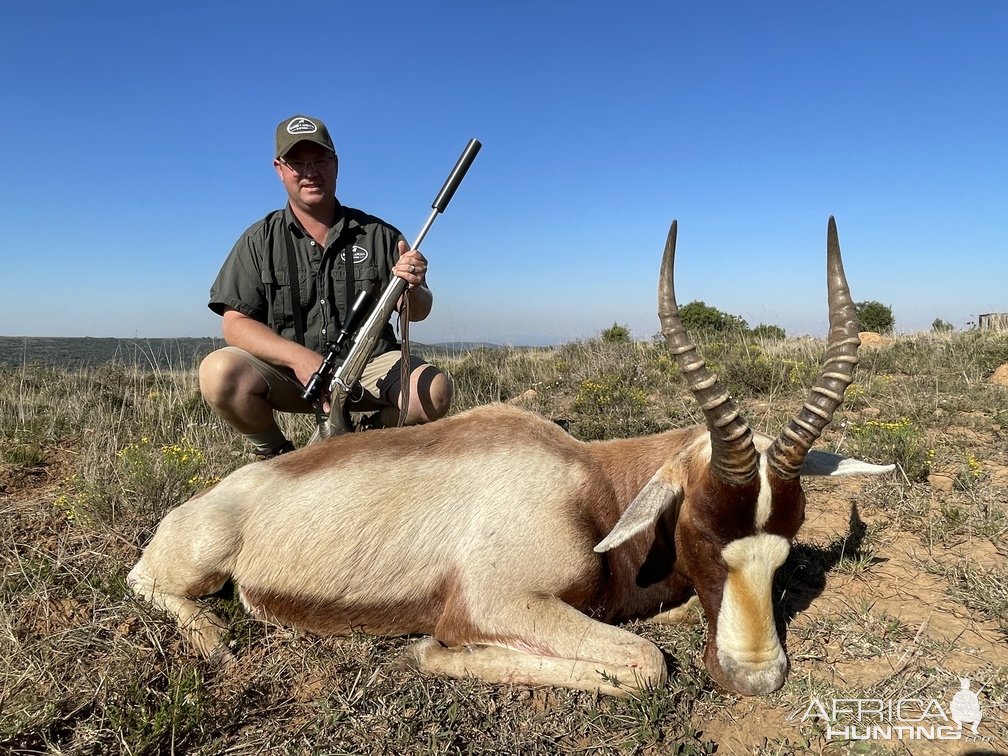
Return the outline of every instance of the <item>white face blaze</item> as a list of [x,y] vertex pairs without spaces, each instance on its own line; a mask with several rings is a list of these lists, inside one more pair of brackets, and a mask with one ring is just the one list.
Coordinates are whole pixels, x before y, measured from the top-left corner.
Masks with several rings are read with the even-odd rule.
[[757,506],[755,516],[755,531],[757,534],[762,531],[769,519],[772,509],[772,494],[768,479],[767,470],[767,459],[766,455],[761,453],[759,459],[759,470],[760,488],[757,500]]
[[779,641],[775,626],[772,599],[772,584],[775,571],[785,562],[790,550],[790,542],[783,537],[762,532],[771,512],[770,489],[766,476],[766,458],[761,454],[760,469],[761,486],[755,516],[755,535],[733,540],[723,548],[721,555],[728,568],[716,629],[717,656],[723,671],[739,692],[746,694],[764,693],[778,689],[783,683],[787,668],[787,657]]

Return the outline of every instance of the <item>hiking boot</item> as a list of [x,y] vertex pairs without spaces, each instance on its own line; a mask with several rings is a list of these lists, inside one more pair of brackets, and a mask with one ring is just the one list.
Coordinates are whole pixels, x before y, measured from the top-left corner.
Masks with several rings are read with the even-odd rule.
[[252,461],[262,461],[272,459],[278,456],[296,450],[292,442],[288,440],[280,448],[273,450],[266,450],[253,448],[252,453]]

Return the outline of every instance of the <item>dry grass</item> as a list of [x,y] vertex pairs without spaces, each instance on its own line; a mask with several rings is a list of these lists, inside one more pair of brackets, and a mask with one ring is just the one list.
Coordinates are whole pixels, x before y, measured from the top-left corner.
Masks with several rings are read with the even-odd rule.
[[[164,511],[246,461],[241,443],[202,406],[191,365],[172,370],[107,366],[71,372],[34,365],[2,370],[0,402],[0,752],[58,754],[243,753],[587,753],[936,753],[1008,749],[1008,390],[987,381],[997,364],[1008,362],[1008,338],[968,333],[899,339],[891,346],[863,353],[859,376],[821,446],[901,465],[898,475],[882,480],[808,481],[809,519],[776,582],[782,632],[794,667],[782,691],[749,700],[716,691],[700,663],[704,627],[631,627],[667,651],[672,681],[666,688],[619,702],[583,693],[424,678],[394,667],[405,640],[364,637],[319,639],[253,623],[228,596],[212,599],[233,622],[238,649],[236,665],[223,670],[190,657],[171,623],[127,594],[124,577]],[[592,341],[539,350],[486,350],[433,358],[452,372],[458,387],[456,410],[491,401],[512,401],[567,423],[583,439],[631,436],[698,421],[700,414],[663,346]],[[890,740],[849,744],[827,739],[821,723],[800,720],[812,698],[948,699],[965,676],[981,687],[982,739],[969,744]],[[774,434],[803,400],[823,355],[820,341],[752,342],[730,338],[700,345],[757,428]],[[311,430],[307,421],[292,418],[287,428],[302,443]]]

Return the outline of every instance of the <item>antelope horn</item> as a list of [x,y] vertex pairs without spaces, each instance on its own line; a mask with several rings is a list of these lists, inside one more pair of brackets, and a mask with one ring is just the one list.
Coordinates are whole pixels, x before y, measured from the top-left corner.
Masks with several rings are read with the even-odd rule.
[[825,360],[821,373],[801,411],[792,419],[767,451],[768,463],[782,479],[789,480],[799,476],[804,461],[813,444],[831,421],[835,411],[841,402],[845,391],[852,382],[860,341],[858,337],[859,322],[844,273],[835,219],[829,216],[827,237],[827,276],[830,329]]
[[709,371],[683,327],[675,298],[673,274],[677,229],[677,221],[672,221],[663,256],[659,284],[659,306],[658,311],[662,333],[689,387],[703,410],[711,440],[711,469],[720,480],[732,484],[745,484],[757,474],[758,458],[751,431],[728,394],[719,386],[717,376]]

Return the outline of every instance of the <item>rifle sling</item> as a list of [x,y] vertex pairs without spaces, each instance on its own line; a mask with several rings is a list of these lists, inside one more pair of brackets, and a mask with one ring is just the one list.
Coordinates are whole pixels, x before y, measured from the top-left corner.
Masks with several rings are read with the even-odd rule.
[[397,427],[402,427],[405,423],[408,411],[410,394],[410,384],[411,362],[409,350],[409,287],[404,290],[402,303],[399,313],[399,321],[401,340],[400,379],[400,412]]
[[285,226],[284,236],[288,263],[288,271],[289,283],[288,290],[294,321],[296,341],[301,345],[305,345],[304,332],[304,324],[301,307],[301,290],[300,277],[291,229]]
[[[288,227],[284,235],[288,266],[290,303],[294,320],[295,336],[298,343],[304,346],[304,322],[301,305],[301,295],[300,276],[292,233]],[[345,268],[346,304],[348,308],[355,298],[356,294],[356,285],[354,272],[353,245],[342,254]],[[347,317],[348,312],[342,315]]]
[[[357,292],[355,291],[356,287],[354,261],[354,246],[351,241],[349,248],[344,249],[343,253],[343,259],[345,270],[345,311],[342,315],[343,320],[348,318],[351,306],[355,300]],[[341,321],[340,326],[344,325]]]

